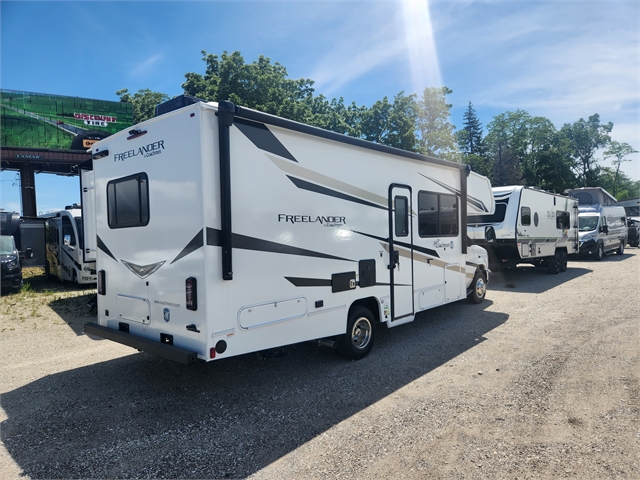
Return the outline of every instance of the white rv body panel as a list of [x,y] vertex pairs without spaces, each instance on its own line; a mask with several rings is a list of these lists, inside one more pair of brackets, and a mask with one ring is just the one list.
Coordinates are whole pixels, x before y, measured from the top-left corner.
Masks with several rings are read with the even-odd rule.
[[[493,196],[496,203],[494,215],[469,216],[468,223],[469,236],[474,242],[485,247],[489,251],[490,263],[493,268],[513,266],[522,263],[529,263],[539,266],[549,265],[552,272],[556,273],[557,254],[561,257],[560,271],[565,270],[567,256],[576,254],[578,246],[577,227],[577,213],[578,202],[574,198],[524,186],[493,187]],[[485,231],[488,226],[494,227],[496,241],[486,242]]]
[[[378,322],[393,326],[412,320],[418,311],[465,298],[478,271],[488,280],[487,255],[483,248],[466,246],[462,233],[464,225],[461,190],[468,171],[459,165],[364,142],[242,108],[228,128],[230,183],[222,182],[220,129],[217,103],[199,103],[165,114],[93,144],[98,275],[103,275],[104,289],[98,288],[98,325],[109,329],[98,334],[111,338],[111,332],[125,332],[128,338],[168,344],[197,353],[199,359],[212,360],[304,341],[340,336],[346,333],[347,321],[355,306],[367,307]],[[132,189],[137,189],[139,218],[117,210],[115,199]],[[434,199],[438,201],[437,235],[419,230],[429,224],[432,212],[418,208]],[[187,309],[186,283],[196,280],[197,309]],[[225,226],[225,202],[229,202],[230,228]],[[227,233],[232,247],[224,246]]]
[[77,208],[71,208],[40,216],[40,218],[45,218],[45,242],[46,270],[47,274],[64,281],[71,281],[81,285],[95,284],[97,280],[95,260],[86,262],[83,255],[84,236],[86,231],[83,227],[81,208]]

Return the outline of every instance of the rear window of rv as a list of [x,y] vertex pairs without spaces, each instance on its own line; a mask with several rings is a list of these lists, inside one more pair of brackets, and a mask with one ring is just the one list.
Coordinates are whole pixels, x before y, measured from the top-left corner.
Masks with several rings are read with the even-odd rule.
[[530,226],[531,224],[531,209],[528,207],[521,207],[521,224],[524,226]]
[[454,195],[439,194],[421,191],[418,194],[418,207],[419,233],[420,237],[437,236],[458,236],[458,212],[457,199]]
[[108,224],[110,228],[123,228],[144,226],[149,223],[149,200],[148,177],[144,172],[110,181],[107,186]]

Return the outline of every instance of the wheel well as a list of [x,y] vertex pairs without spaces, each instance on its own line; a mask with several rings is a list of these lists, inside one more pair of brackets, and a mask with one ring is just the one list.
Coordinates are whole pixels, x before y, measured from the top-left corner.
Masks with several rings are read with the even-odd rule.
[[380,321],[380,309],[378,300],[374,297],[369,297],[354,301],[350,307],[349,314],[351,314],[351,311],[356,307],[361,306],[367,308],[373,315],[375,320],[378,322]]

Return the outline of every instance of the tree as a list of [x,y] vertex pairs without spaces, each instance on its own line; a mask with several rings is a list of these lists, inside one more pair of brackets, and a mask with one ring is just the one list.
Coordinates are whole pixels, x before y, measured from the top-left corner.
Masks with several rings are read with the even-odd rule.
[[430,87],[424,89],[422,98],[417,102],[416,123],[415,129],[420,152],[427,155],[455,161],[459,161],[459,154],[456,139],[453,133],[455,126],[449,122],[451,104],[446,103],[446,96],[453,91],[446,87]]
[[361,138],[371,141],[410,151],[417,151],[418,147],[416,143],[415,128],[417,106],[415,100],[415,95],[406,95],[401,92],[394,97],[394,102],[390,103],[387,97],[375,102],[370,109],[360,111],[361,119],[359,123],[359,131]]
[[228,100],[233,103],[290,119],[307,123],[312,119],[313,81],[308,79],[289,80],[286,68],[278,62],[272,63],[270,59],[261,55],[257,60],[248,65],[238,50],[230,54],[225,50],[221,56],[210,54],[202,50],[203,60],[207,64],[204,76],[191,72],[184,75],[186,79],[182,86],[185,94],[217,102]]
[[494,185],[517,185],[523,183],[522,168],[527,151],[529,131],[529,124],[530,116],[526,111],[518,110],[514,112],[506,112],[495,117],[493,121],[488,124],[488,133],[484,141],[487,147],[488,152],[493,158],[492,180]]
[[615,174],[612,194],[616,197],[617,184],[621,163],[625,161],[631,161],[631,159],[625,159],[626,156],[634,153],[638,153],[638,151],[633,149],[628,143],[620,143],[616,141],[611,141],[608,149],[604,153],[604,158],[615,158],[612,162],[615,168]]
[[578,176],[579,183],[584,187],[591,186],[596,186],[600,168],[597,164],[598,160],[594,157],[598,150],[607,146],[611,140],[609,134],[613,127],[613,123],[601,124],[599,115],[597,113],[589,117],[587,121],[581,118],[576,122],[572,124],[565,124],[559,132],[567,139],[568,143],[569,154],[573,162],[572,167]]
[[484,155],[485,151],[485,147],[483,141],[483,130],[482,125],[478,118],[471,102],[469,102],[467,109],[463,116],[463,129],[457,132],[456,135],[459,149],[461,153],[469,155]]
[[136,124],[148,119],[153,118],[155,114],[155,106],[169,99],[169,95],[158,92],[154,92],[148,89],[141,89],[132,96],[130,94],[126,88],[116,91],[116,95],[120,96],[120,101],[124,103],[131,103],[133,107],[133,123]]

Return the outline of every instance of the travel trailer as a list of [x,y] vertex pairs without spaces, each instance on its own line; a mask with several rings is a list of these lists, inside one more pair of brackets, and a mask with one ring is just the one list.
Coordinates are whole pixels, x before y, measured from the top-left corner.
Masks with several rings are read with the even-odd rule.
[[[488,249],[491,269],[514,267],[519,264],[532,264],[538,267],[547,267],[550,273],[555,274],[566,270],[568,256],[577,253],[578,245],[577,219],[578,205],[576,199],[531,187],[521,186],[494,187],[495,212],[491,215],[470,215],[468,221],[469,236],[475,243]],[[495,241],[487,244],[485,231],[488,227],[492,227],[495,232]]]
[[628,200],[616,202],[616,205],[624,207],[627,216],[628,238],[628,244],[632,247],[640,247],[640,197]]
[[45,250],[46,260],[45,271],[47,275],[66,281],[71,281],[80,285],[95,284],[97,280],[95,261],[85,261],[83,253],[84,247],[84,234],[81,207],[75,203],[64,210],[39,216],[45,220]]
[[621,206],[616,206],[616,199],[604,189],[600,187],[586,187],[582,188],[566,190],[565,193],[577,198],[579,203],[579,256],[591,256],[597,260],[601,260],[605,254],[615,252],[622,255],[628,238],[627,220],[625,209]]
[[85,326],[86,332],[189,365],[197,359],[210,361],[310,340],[337,348],[346,358],[359,359],[370,353],[379,323],[391,327],[413,321],[417,312],[463,299],[482,302],[490,274],[486,250],[466,244],[466,213],[493,213],[493,200],[489,181],[462,164],[440,160],[331,132],[224,102],[219,104],[199,102],[156,117],[92,145],[92,162],[81,166],[83,205],[93,204],[94,215],[85,208],[86,226],[94,229],[96,246],[85,244],[85,249],[96,251],[98,270],[98,320]]

